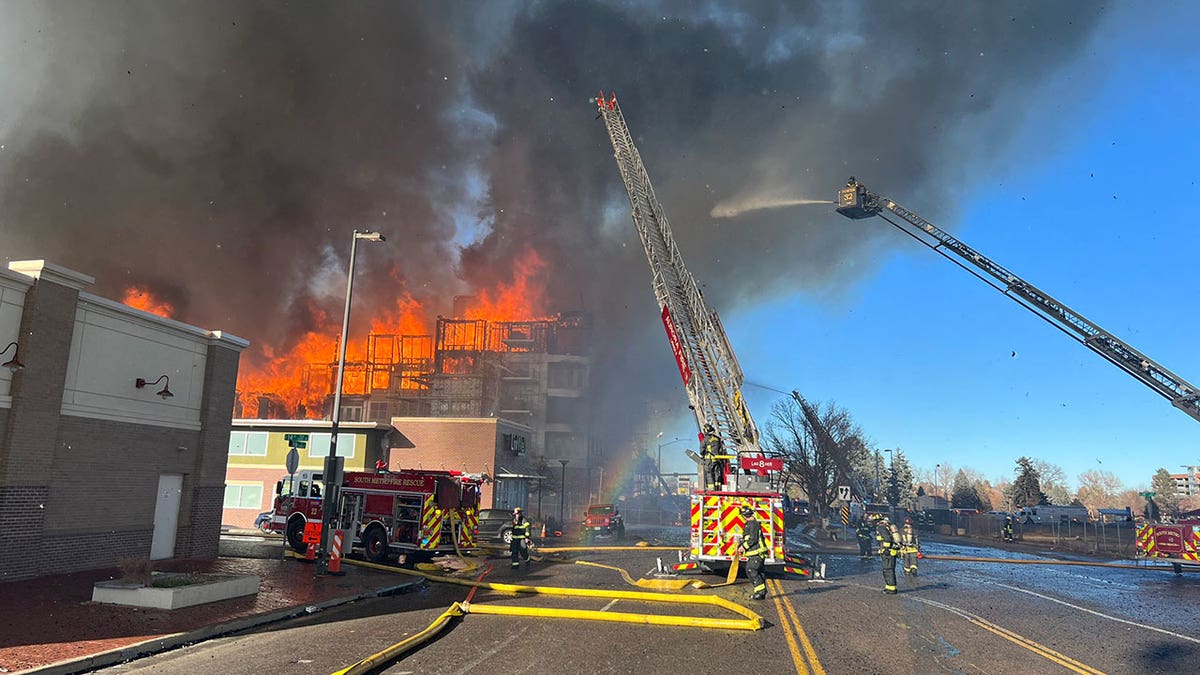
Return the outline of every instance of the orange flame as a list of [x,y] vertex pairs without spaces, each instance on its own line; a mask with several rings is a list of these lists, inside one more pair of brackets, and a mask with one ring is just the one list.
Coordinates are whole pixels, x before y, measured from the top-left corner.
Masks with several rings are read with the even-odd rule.
[[166,318],[174,318],[175,308],[172,304],[156,297],[151,290],[143,286],[137,285],[125,289],[122,299],[122,304]]
[[[261,346],[263,359],[243,359],[238,381],[238,395],[243,418],[260,415],[259,398],[265,396],[280,408],[264,412],[268,417],[322,417],[336,376],[337,344],[340,327],[322,312],[317,318],[323,328],[308,332],[291,348],[280,354],[270,345]],[[360,395],[392,389],[393,376],[400,378],[397,389],[412,389],[417,387],[412,377],[421,373],[398,365],[414,358],[427,358],[432,364],[432,352],[425,354],[431,344],[428,339],[416,339],[433,334],[433,312],[406,292],[401,292],[389,308],[372,317],[369,339],[348,339],[342,395]],[[466,311],[467,318],[497,322],[538,320],[530,318],[544,314],[545,292],[536,284],[547,263],[531,248],[515,265],[514,282],[478,291]],[[447,364],[447,371],[454,372],[453,364]]]
[[501,284],[493,292],[485,289],[478,292],[472,303],[466,310],[466,319],[483,319],[494,322],[535,320],[545,314],[546,297],[544,289],[535,285],[538,278],[546,268],[546,263],[536,251],[528,249],[524,258],[518,260],[515,267],[515,278],[511,284]]

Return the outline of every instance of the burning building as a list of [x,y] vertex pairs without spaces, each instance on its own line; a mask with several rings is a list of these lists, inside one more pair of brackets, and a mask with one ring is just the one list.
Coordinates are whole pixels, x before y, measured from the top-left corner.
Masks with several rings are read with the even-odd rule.
[[[572,462],[572,473],[580,478],[594,462],[589,452],[590,414],[588,399],[591,323],[587,313],[571,312],[536,320],[500,320],[437,317],[432,335],[371,332],[363,346],[346,359],[339,420],[347,422],[388,422],[403,431],[405,418],[493,418],[509,420],[529,429],[528,447],[513,449],[513,454]],[[331,359],[300,365],[299,392],[240,392],[234,417],[330,419],[333,405],[333,384],[337,376],[336,346],[328,350]],[[464,313],[470,298],[455,298],[456,313]]]

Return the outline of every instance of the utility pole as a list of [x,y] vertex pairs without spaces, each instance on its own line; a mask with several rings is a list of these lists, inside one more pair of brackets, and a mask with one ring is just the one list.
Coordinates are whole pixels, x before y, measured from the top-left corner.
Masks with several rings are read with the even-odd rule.
[[323,476],[325,483],[325,490],[322,500],[322,525],[319,550],[316,563],[316,575],[321,576],[327,575],[330,556],[330,545],[332,541],[332,530],[338,505],[340,478],[337,459],[337,443],[339,427],[341,394],[343,385],[347,335],[350,315],[355,266],[357,241],[361,239],[369,241],[380,242],[385,241],[385,237],[378,232],[362,231],[355,229],[353,233],[342,327],[340,339],[337,372],[334,384],[334,398],[331,419],[330,447],[324,463]]
[[564,518],[566,493],[565,486],[565,468],[570,461],[566,459],[560,459],[558,460],[562,467],[560,494],[560,507],[559,528],[565,531],[565,522]]

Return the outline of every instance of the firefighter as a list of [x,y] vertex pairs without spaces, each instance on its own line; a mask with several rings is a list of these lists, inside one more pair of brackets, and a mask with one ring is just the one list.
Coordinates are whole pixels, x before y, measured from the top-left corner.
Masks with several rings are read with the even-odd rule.
[[704,429],[705,436],[702,442],[702,458],[704,466],[706,489],[719,489],[724,485],[725,460],[719,458],[724,452],[723,441],[715,432],[714,427],[710,424],[705,424]]
[[861,519],[860,519],[856,528],[856,535],[860,549],[860,559],[865,561],[869,560],[873,557],[872,542],[874,531],[870,518],[865,513]]
[[755,516],[753,509],[748,506],[741,506],[740,513],[744,520],[742,536],[738,546],[739,552],[747,558],[746,571],[747,577],[753,586],[750,599],[755,600],[764,599],[766,594],[766,583],[763,571],[766,553],[768,549],[761,525]]
[[903,570],[905,574],[911,577],[916,577],[920,545],[919,538],[910,518],[906,517],[900,533],[900,550],[903,557]]
[[510,547],[511,557],[511,568],[517,568],[523,562],[527,565],[530,559],[529,548],[531,529],[531,524],[523,515],[521,507],[515,507],[513,513]]
[[1014,533],[1012,520],[1012,516],[1006,516],[1002,530],[1002,537],[1005,542],[1014,542]]
[[882,562],[882,570],[884,581],[883,594],[896,594],[897,590],[895,569],[896,565],[896,557],[900,555],[900,537],[894,525],[890,523],[888,516],[883,515],[878,518],[876,528],[876,539],[879,545],[879,552]]

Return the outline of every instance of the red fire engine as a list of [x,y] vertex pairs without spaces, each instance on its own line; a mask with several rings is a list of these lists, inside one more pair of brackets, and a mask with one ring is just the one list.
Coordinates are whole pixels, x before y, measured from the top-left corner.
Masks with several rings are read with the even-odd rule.
[[[443,553],[453,553],[455,548],[468,549],[475,547],[474,534],[477,521],[480,481],[477,477],[453,471],[405,470],[391,473],[349,472],[344,474],[337,517],[338,526],[352,531],[352,547],[360,547],[368,560],[380,563],[395,555],[403,554],[407,563],[419,562]],[[285,534],[290,546],[298,552],[305,552],[304,531],[309,523],[321,524],[323,513],[323,474],[305,469],[295,474],[295,483],[290,475],[277,482],[270,530]]]
[[1142,524],[1137,529],[1135,554],[1139,557],[1167,559],[1178,575],[1186,568],[1191,570],[1200,569],[1200,521],[1189,519],[1176,524]]

